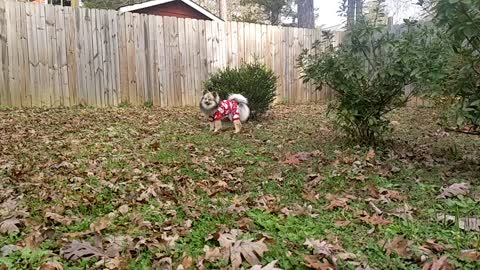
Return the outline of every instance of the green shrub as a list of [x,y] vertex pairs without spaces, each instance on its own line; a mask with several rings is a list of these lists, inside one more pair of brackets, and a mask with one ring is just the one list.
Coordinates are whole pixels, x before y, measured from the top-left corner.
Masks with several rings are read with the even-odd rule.
[[[420,1],[427,8],[431,8],[437,28],[435,35],[417,35],[424,39],[433,40],[437,43],[443,45],[440,49],[432,50],[426,47],[420,55],[424,55],[426,51],[433,51],[436,55],[425,59],[423,69],[427,71],[422,78],[432,78],[423,90],[428,94],[435,97],[439,96],[453,101],[451,107],[455,113],[457,125],[461,127],[467,125],[474,130],[480,130],[480,11],[480,1],[462,0],[455,1],[449,0],[434,0],[432,1]],[[432,67],[442,67],[432,69]]]
[[327,86],[335,91],[337,98],[332,104],[329,111],[336,111],[337,126],[341,127],[356,143],[373,145],[378,143],[389,129],[389,121],[384,116],[389,112],[405,104],[409,97],[405,97],[404,86],[412,82],[413,71],[409,63],[413,58],[409,44],[414,36],[406,34],[396,35],[388,33],[386,26],[379,25],[374,21],[362,21],[355,25],[342,44],[336,48],[332,45],[330,32],[324,33],[324,38],[322,43],[317,42],[311,50],[304,51],[297,61],[303,73],[304,82],[312,81],[319,90]]
[[250,118],[253,119],[263,114],[269,110],[276,96],[276,87],[277,79],[272,70],[268,69],[265,65],[256,62],[249,64],[243,64],[238,68],[227,68],[218,72],[205,82],[205,88],[211,91],[217,91],[221,99],[227,99],[229,94],[242,94],[248,99],[251,112]]

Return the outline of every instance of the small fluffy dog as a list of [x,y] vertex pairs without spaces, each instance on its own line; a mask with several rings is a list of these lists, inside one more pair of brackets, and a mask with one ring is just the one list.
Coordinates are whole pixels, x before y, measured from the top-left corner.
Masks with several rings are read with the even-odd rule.
[[217,92],[206,91],[202,97],[200,103],[200,108],[203,113],[207,115],[210,122],[210,130],[216,132],[220,131],[222,127],[222,119],[228,118],[231,121],[233,121],[235,129],[235,133],[239,133],[241,130],[241,122],[245,122],[249,118],[250,114],[250,110],[248,106],[248,100],[243,96],[239,94],[233,94],[229,96],[227,100],[221,100]]

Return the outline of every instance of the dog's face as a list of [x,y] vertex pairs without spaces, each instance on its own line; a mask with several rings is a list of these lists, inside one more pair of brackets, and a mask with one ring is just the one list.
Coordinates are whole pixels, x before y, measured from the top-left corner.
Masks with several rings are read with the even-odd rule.
[[220,99],[218,93],[214,92],[206,91],[202,97],[201,102],[200,100],[200,105],[203,109],[208,110],[212,110],[217,108],[219,103],[220,103]]

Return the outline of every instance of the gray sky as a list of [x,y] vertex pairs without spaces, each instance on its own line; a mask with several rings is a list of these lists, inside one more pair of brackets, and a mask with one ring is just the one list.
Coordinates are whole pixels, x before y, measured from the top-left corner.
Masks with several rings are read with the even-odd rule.
[[344,21],[344,18],[338,16],[337,11],[339,10],[340,4],[340,0],[314,0],[315,9],[316,8],[318,8],[319,17],[317,21],[317,25],[322,25],[331,26],[339,24]]
[[[337,25],[345,21],[345,18],[338,16],[337,12],[340,6],[341,0],[314,0],[315,8],[318,8],[319,17],[317,21],[317,25],[324,25],[327,27]],[[389,15],[394,17],[395,22],[401,22],[405,18],[418,15],[419,9],[415,4],[418,0],[386,0],[389,7]]]

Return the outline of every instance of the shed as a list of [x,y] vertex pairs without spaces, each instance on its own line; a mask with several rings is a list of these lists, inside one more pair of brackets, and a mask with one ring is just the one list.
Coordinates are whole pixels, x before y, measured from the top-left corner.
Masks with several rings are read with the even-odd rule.
[[219,22],[223,20],[204,8],[192,1],[188,0],[154,0],[121,7],[119,10],[121,12],[130,12],[153,15],[174,17],[183,18],[190,18],[195,19],[217,21]]

